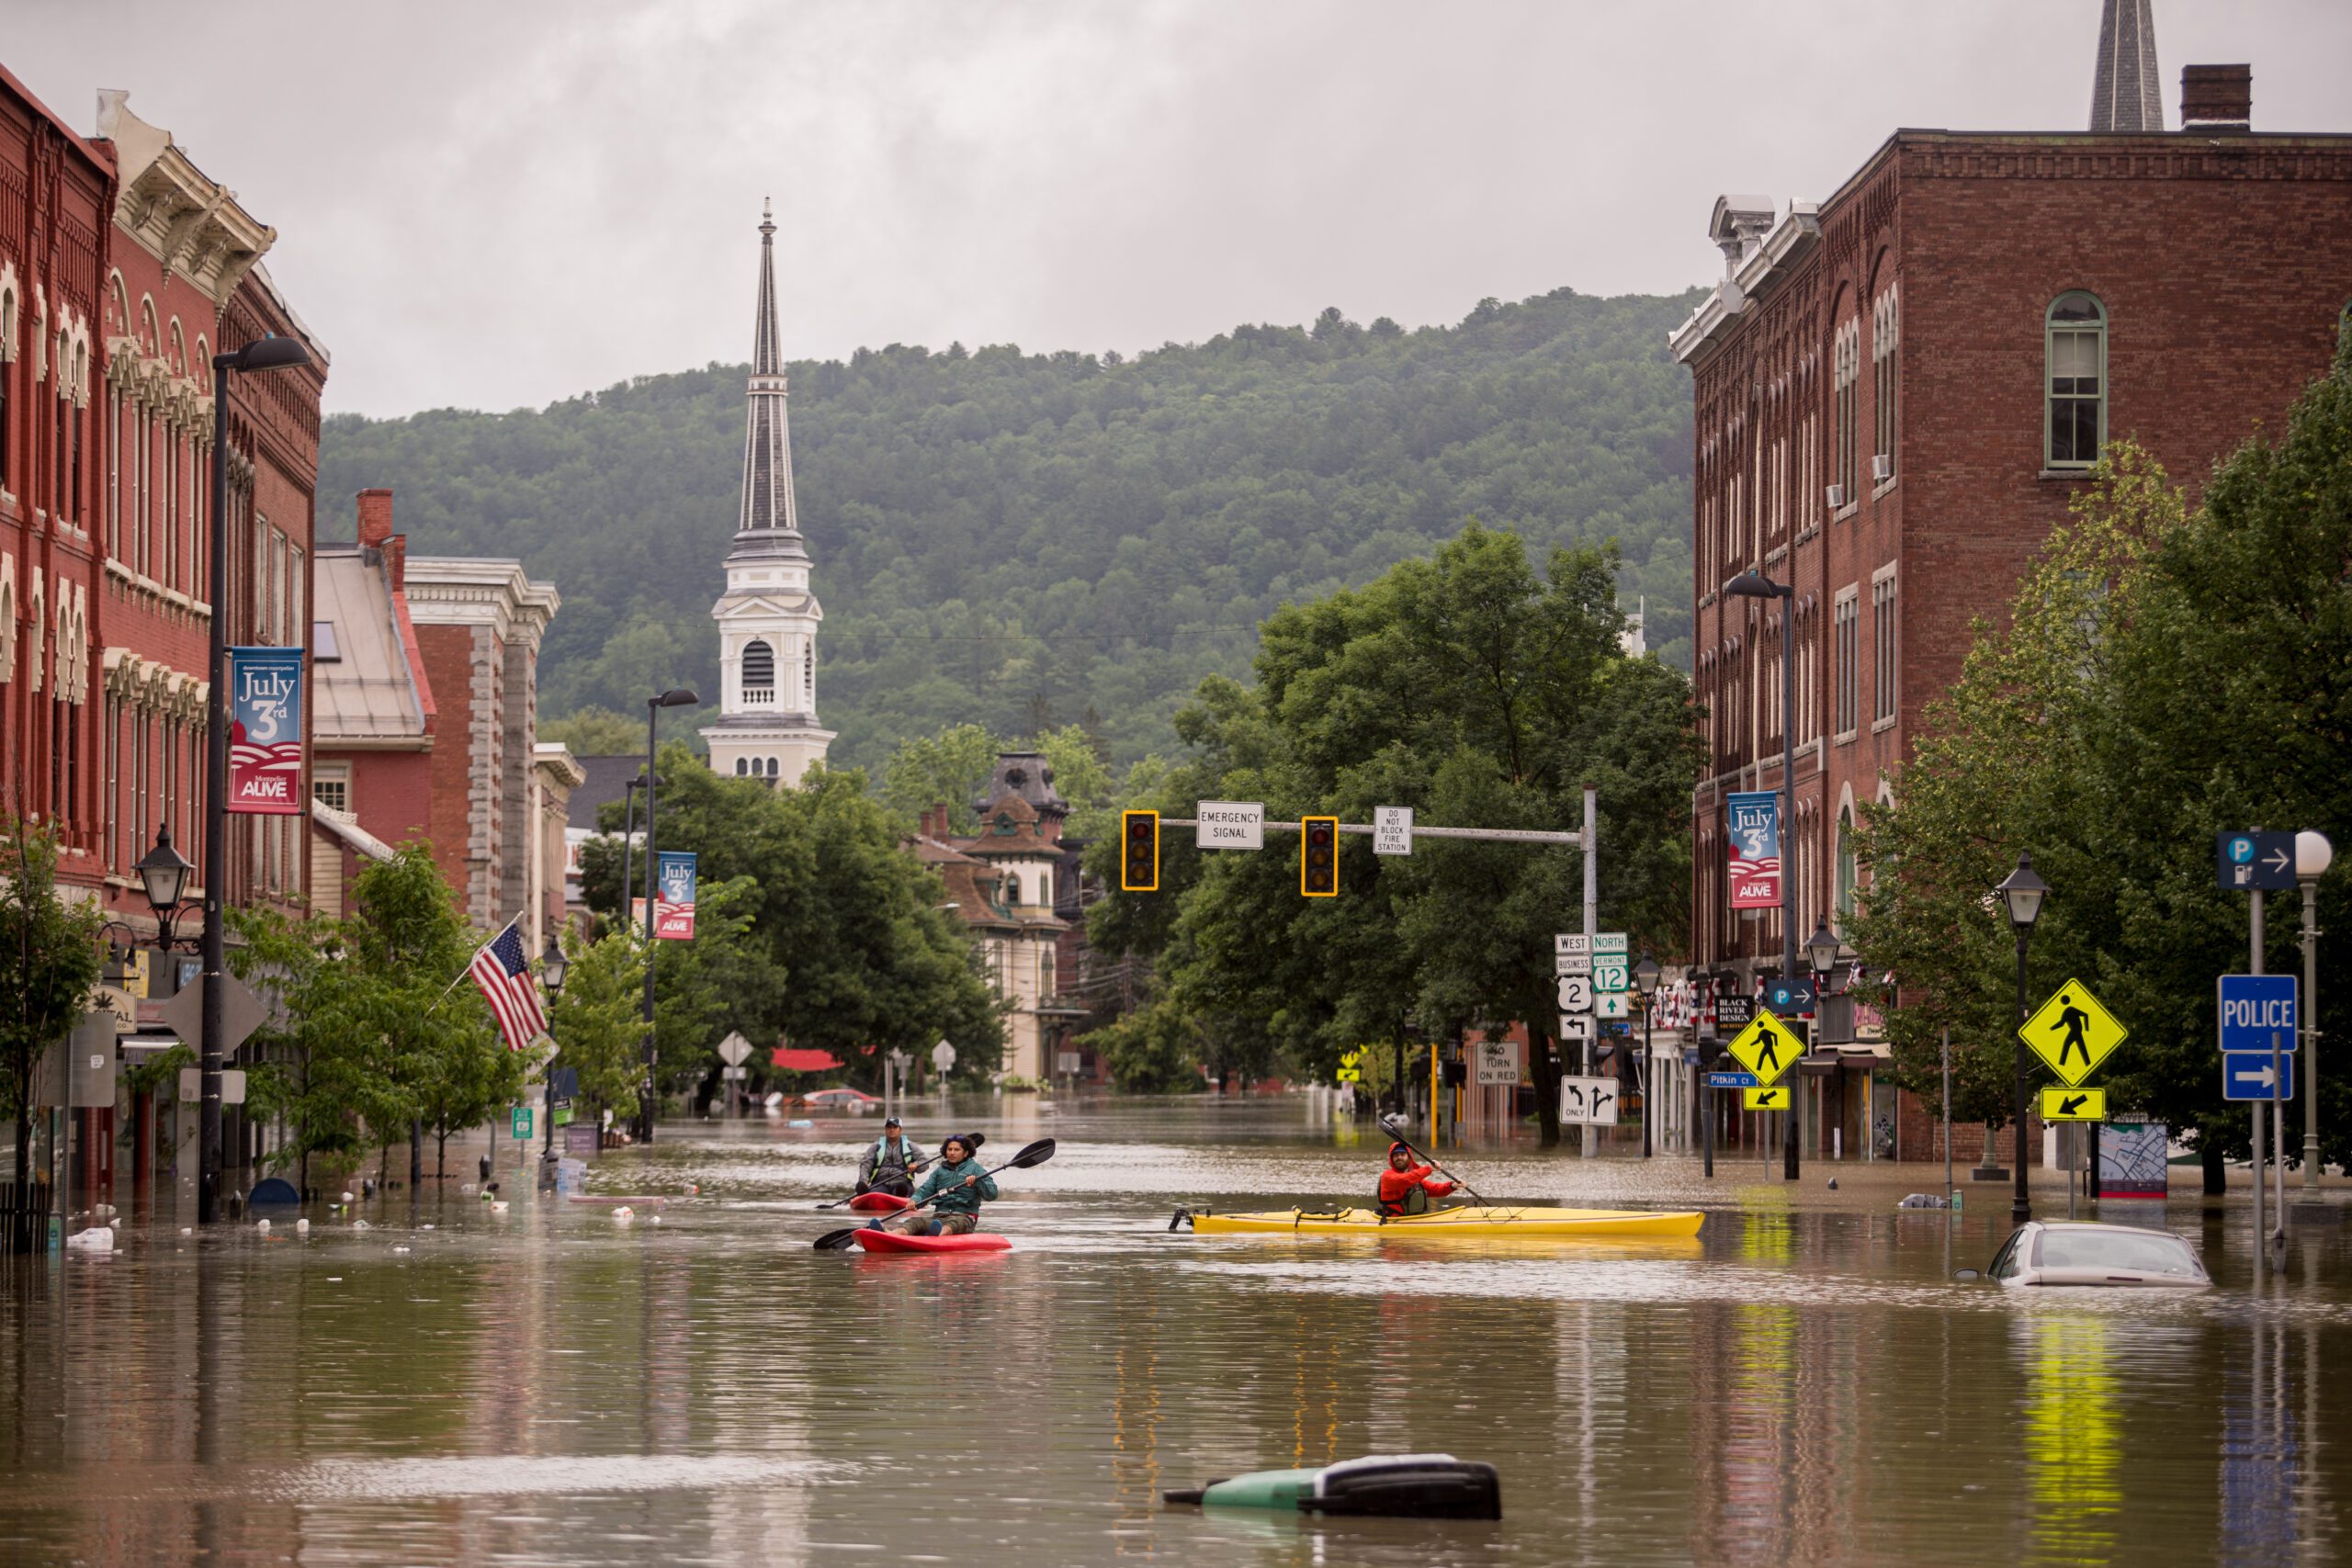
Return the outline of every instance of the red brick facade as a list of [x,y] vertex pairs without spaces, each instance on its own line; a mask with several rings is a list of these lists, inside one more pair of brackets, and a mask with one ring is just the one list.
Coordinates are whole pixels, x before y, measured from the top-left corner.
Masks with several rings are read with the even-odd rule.
[[[1724,794],[1781,788],[1780,606],[1792,603],[1796,648],[1796,825],[1784,840],[1801,941],[1824,919],[1836,928],[1842,892],[1866,872],[1839,854],[1840,830],[1863,802],[1890,798],[1925,708],[1958,678],[1974,617],[2003,620],[2018,579],[2082,484],[2082,468],[2051,457],[2052,378],[2078,368],[2098,374],[2106,438],[2133,437],[2195,494],[2213,463],[2282,413],[2328,360],[2352,290],[2352,137],[2256,134],[1971,134],[1901,131],[1819,208],[1775,212],[1727,197],[1716,221],[1734,274],[1675,339],[1695,378],[1694,677],[1712,739],[1712,767],[1694,793],[1693,962],[1747,980],[1779,964],[1779,913],[1746,921],[1727,908]],[[1724,597],[1724,584],[1745,570],[1794,586],[1792,602]],[[2095,301],[2097,334],[2051,314],[2073,294]],[[1901,1141],[1906,1158],[1941,1150],[1906,1107]]]

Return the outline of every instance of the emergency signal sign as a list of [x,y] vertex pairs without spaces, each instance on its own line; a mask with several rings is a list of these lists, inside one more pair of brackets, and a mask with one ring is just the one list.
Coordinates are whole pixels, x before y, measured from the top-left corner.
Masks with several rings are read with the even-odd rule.
[[1152,810],[1125,810],[1122,815],[1121,889],[1125,892],[1156,891],[1159,886],[1159,814]]

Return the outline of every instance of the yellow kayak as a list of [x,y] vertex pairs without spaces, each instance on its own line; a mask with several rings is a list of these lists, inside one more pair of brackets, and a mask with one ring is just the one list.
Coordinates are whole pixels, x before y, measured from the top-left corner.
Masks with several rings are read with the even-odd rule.
[[1296,1210],[1220,1214],[1198,1210],[1179,1213],[1198,1235],[1257,1234],[1492,1236],[1613,1236],[1690,1237],[1699,1233],[1703,1218],[1702,1212],[1648,1212],[1537,1207],[1467,1206],[1436,1210],[1426,1214],[1385,1218],[1374,1210],[1356,1208],[1322,1212]]

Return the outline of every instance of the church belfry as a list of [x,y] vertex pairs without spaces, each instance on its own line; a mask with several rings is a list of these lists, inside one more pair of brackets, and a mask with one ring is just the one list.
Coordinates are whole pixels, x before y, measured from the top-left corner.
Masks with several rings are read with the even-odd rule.
[[823,612],[810,587],[811,562],[796,518],[785,371],[775,312],[773,203],[764,209],[739,521],[725,564],[727,587],[711,612],[721,637],[721,715],[717,724],[703,730],[714,771],[723,775],[763,777],[778,784],[797,785],[809,764],[822,765],[833,733],[819,728],[815,700],[816,637]]

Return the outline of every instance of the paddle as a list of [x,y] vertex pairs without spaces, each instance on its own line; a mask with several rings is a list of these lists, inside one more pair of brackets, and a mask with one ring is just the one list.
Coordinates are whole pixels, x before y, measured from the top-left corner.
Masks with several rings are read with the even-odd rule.
[[1488,1201],[1466,1182],[1438,1163],[1434,1158],[1419,1150],[1405,1137],[1400,1125],[1401,1119],[1391,1113],[1390,1117],[1382,1119],[1380,1124],[1393,1138],[1419,1158],[1429,1164],[1462,1190],[1483,1205]]
[[[1012,1168],[1031,1168],[1051,1158],[1056,1149],[1056,1139],[1046,1138],[1031,1144],[1021,1150],[1007,1163],[981,1173],[989,1177]],[[852,1246],[859,1229],[883,1229],[883,1219],[877,1219],[862,1227],[853,1226],[827,1233],[817,1239],[813,1246],[816,1250],[842,1250]],[[943,1190],[887,1218],[898,1219],[931,1204],[954,1188]]]
[[[816,1210],[821,1212],[837,1208],[852,1201],[863,1193],[854,1193],[849,1197],[815,1205]],[[910,1174],[920,1174],[929,1167],[930,1160],[918,1158],[907,1167]]]

